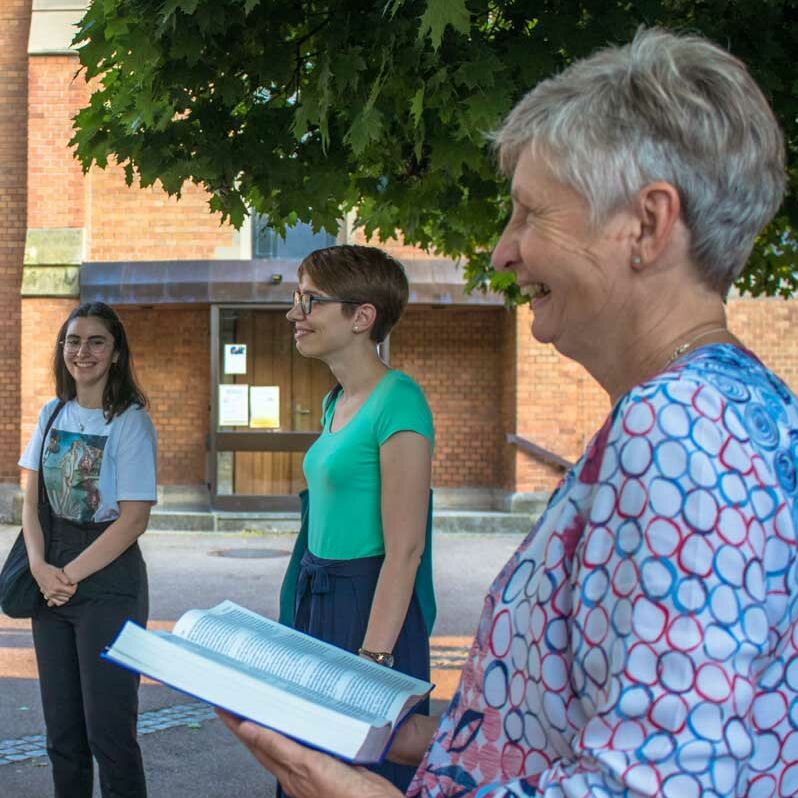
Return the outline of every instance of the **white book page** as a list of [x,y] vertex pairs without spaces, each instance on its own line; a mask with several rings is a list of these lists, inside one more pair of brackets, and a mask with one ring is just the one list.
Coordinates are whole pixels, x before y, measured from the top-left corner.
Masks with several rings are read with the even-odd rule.
[[[248,672],[240,664],[218,654],[213,654],[172,634],[164,632],[149,632],[129,621],[104,656],[117,663],[165,683],[180,690],[322,749],[353,759],[357,758],[373,727],[366,719],[359,720],[336,711],[332,708],[282,690],[280,686]],[[387,740],[389,729],[384,725],[376,738]]]
[[167,639],[173,645],[235,671],[249,676],[270,685],[286,694],[290,695],[371,726],[378,726],[389,722],[386,718],[340,700],[333,695],[309,690],[281,676],[275,675],[244,662],[172,634],[156,631],[151,634]]
[[299,689],[300,694],[313,695],[314,700],[352,708],[349,713],[359,717],[368,716],[376,726],[386,719],[393,722],[400,717],[410,695],[425,695],[430,687],[428,683],[380,666],[256,614],[228,601],[206,611],[192,610],[185,614],[175,626],[174,633],[195,644],[232,658],[285,685],[284,689]]

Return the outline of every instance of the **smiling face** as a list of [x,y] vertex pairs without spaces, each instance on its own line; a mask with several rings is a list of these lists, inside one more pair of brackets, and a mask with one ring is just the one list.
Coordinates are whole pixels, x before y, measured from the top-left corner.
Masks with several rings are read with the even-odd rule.
[[67,370],[74,380],[79,395],[87,389],[103,390],[107,382],[111,367],[118,357],[111,332],[99,318],[90,316],[74,318],[68,326],[63,341],[63,358]]
[[[299,353],[306,357],[315,357],[324,360],[329,355],[345,348],[353,342],[355,338],[353,331],[354,317],[344,315],[342,303],[313,303],[311,313],[306,315],[298,304],[292,307],[286,315],[287,319],[293,323],[295,344]],[[307,275],[303,273],[297,286],[300,293],[326,298],[327,293],[318,289]]]
[[513,213],[493,253],[492,260],[495,269],[515,272],[521,291],[529,297],[534,317],[532,333],[539,342],[552,344],[565,355],[584,362],[586,355],[601,344],[617,320],[628,290],[623,266],[629,263],[630,217],[621,211],[597,229],[591,227],[589,205],[578,193],[558,180],[541,156],[527,148],[519,158],[512,180]]

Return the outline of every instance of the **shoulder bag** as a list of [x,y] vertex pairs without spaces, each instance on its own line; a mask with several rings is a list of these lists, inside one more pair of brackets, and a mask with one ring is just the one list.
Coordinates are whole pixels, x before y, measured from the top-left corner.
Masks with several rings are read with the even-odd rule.
[[[0,607],[7,616],[14,618],[32,618],[40,607],[42,600],[39,588],[30,570],[29,560],[22,529],[14,542],[0,573]],[[51,520],[50,516],[51,510],[43,478],[43,456],[44,448],[51,426],[65,403],[60,400],[48,421],[43,436],[40,451],[38,475],[38,517],[44,537],[45,553],[49,542]]]

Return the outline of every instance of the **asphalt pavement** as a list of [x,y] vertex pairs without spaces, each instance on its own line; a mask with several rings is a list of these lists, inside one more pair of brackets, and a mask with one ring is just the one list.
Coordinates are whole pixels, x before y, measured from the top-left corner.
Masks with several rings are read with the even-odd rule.
[[[208,608],[227,598],[273,619],[277,615],[279,587],[294,539],[292,535],[181,533],[148,532],[141,540],[149,574],[151,627],[168,629],[185,610],[194,607]],[[268,798],[274,795],[274,781],[220,723],[208,706],[164,686],[146,681],[141,686],[139,731],[147,775],[150,798],[229,798],[232,794]],[[438,619],[432,636],[433,711],[441,711],[452,694],[476,626],[487,587],[522,539],[519,535],[491,534],[438,534],[433,543],[434,576],[438,601]],[[0,798],[49,798],[52,794],[50,764],[44,753],[44,729],[29,622],[10,619],[0,613]],[[5,557],[19,528],[0,526],[0,563]]]

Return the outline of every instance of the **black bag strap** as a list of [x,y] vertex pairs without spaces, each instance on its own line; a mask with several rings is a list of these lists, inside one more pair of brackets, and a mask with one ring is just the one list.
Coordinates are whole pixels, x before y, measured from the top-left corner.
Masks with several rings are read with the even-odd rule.
[[38,503],[41,504],[49,505],[49,497],[47,493],[43,475],[43,462],[44,448],[51,428],[56,418],[65,404],[65,400],[59,400],[56,406],[48,420],[43,433],[40,450],[38,476]]
[[327,417],[332,405],[334,404],[339,394],[343,389],[341,383],[336,383],[327,396],[323,406],[322,421],[323,426],[326,427],[327,421]]

